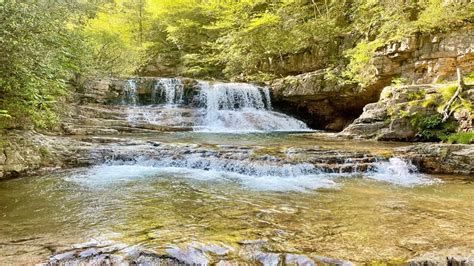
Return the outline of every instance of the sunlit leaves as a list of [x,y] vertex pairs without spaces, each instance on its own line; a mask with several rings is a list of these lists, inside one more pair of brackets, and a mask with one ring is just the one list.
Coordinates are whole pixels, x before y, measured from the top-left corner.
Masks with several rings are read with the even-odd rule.
[[52,125],[55,120],[55,101],[66,92],[66,81],[72,77],[73,72],[81,72],[83,66],[82,61],[83,55],[78,53],[84,45],[81,38],[77,38],[76,28],[67,27],[69,22],[79,23],[79,17],[75,12],[71,12],[69,8],[78,6],[71,3],[53,4],[48,2],[28,3],[17,1],[6,1],[0,5],[0,48],[0,70],[1,74],[0,85],[0,127],[23,127],[33,124],[37,126],[44,127]]

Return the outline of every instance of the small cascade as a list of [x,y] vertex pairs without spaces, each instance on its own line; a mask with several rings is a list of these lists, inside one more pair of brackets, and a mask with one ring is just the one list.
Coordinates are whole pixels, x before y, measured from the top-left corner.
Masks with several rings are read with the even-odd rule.
[[136,81],[132,79],[128,79],[124,88],[124,98],[122,98],[122,104],[126,104],[133,105],[133,106],[137,105],[139,101],[138,98],[138,94],[137,89],[138,87]]
[[271,111],[270,93],[269,89],[255,86],[250,84],[238,83],[216,83],[200,82],[200,88],[199,101],[204,108],[202,109],[203,116],[196,127],[196,131],[215,132],[244,132],[287,131],[309,131],[310,129],[302,122],[296,119],[281,113]]
[[[251,150],[234,148],[226,151],[222,150],[218,152],[205,150],[190,145],[181,147],[162,144],[152,149],[151,154],[140,156],[127,150],[124,154],[118,150],[113,159],[103,165],[95,167],[92,172],[87,173],[89,183],[93,179],[101,183],[114,183],[123,179],[131,179],[161,175],[163,174],[207,181],[211,180],[236,183],[253,190],[276,191],[309,191],[320,188],[334,188],[340,186],[340,182],[348,178],[357,178],[361,177],[400,186],[430,185],[438,181],[418,173],[416,167],[411,163],[395,157],[388,160],[366,160],[371,166],[360,167],[358,159],[351,161],[344,157],[352,156],[348,154],[341,154],[342,158],[332,156],[325,159],[323,163],[300,162],[271,156],[255,157]],[[322,150],[320,155],[326,154]],[[321,155],[316,158],[323,158]]]
[[[134,125],[142,124],[144,125],[148,124],[153,125],[173,127],[192,127],[193,123],[191,120],[184,117],[193,117],[189,110],[180,106],[183,102],[184,98],[184,85],[180,79],[172,78],[157,78],[144,101],[140,102],[137,93],[137,84],[131,79],[128,84],[133,84],[133,86],[129,85],[125,87],[125,96],[128,100],[130,104],[127,110],[127,118],[128,122]],[[150,104],[142,104],[142,102],[148,103]]]
[[161,103],[164,98],[166,105],[174,105],[183,103],[184,86],[180,79],[172,78],[161,78],[157,80],[157,81],[152,91],[152,98],[155,104]]
[[410,186],[426,184],[432,184],[438,181],[435,179],[431,179],[422,174],[419,173],[417,167],[410,162],[404,160],[400,158],[395,157],[390,159],[387,161],[381,161],[376,164],[373,172],[368,174],[368,177],[379,181],[383,181],[395,184],[402,186]]

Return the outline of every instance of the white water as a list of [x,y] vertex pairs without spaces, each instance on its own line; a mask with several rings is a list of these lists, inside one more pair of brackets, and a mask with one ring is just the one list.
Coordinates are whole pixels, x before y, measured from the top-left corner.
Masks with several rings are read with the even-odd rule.
[[121,102],[124,103],[126,102],[124,100],[126,99],[129,100],[129,104],[133,106],[137,105],[138,103],[137,85],[135,81],[133,80],[127,80],[127,83],[125,87],[124,86],[124,91],[125,99]]
[[147,160],[135,162],[124,162],[118,161],[94,167],[83,173],[73,176],[72,180],[88,186],[100,188],[102,186],[115,185],[119,183],[128,182],[145,178],[169,178],[173,180],[180,178],[191,180],[225,182],[237,184],[249,190],[291,192],[305,192],[323,188],[336,188],[340,185],[338,181],[340,176],[356,178],[360,176],[395,185],[409,187],[417,185],[428,185],[439,182],[418,173],[413,165],[398,158],[392,158],[388,161],[379,162],[375,170],[365,173],[348,173],[344,174],[332,173],[324,173],[310,164],[305,163],[299,164],[277,164],[269,162],[251,162],[247,160],[228,160],[220,158],[202,158],[194,154],[178,160],[167,158],[156,161]]
[[377,163],[375,171],[369,173],[367,177],[375,180],[382,181],[402,186],[409,186],[434,184],[440,181],[436,179],[431,179],[424,175],[419,173],[416,167],[410,162],[394,157],[396,158],[390,158],[389,161],[382,161]]
[[245,83],[211,83],[202,81],[198,83],[199,91],[195,104],[202,108],[196,108],[184,105],[184,86],[180,80],[175,78],[158,78],[151,94],[153,105],[139,105],[137,85],[134,80],[129,80],[125,89],[125,96],[129,99],[130,105],[127,110],[127,119],[132,124],[138,124],[142,123],[173,127],[193,127],[195,131],[210,132],[244,133],[249,132],[294,131],[311,131],[303,122],[284,114],[272,111],[269,89]]
[[155,85],[152,92],[152,99],[158,104],[157,97],[159,93],[160,98],[164,98],[167,105],[172,106],[177,104],[181,104],[183,101],[184,90],[184,86],[180,80],[175,78],[160,78]]
[[268,88],[262,88],[250,84],[238,83],[217,83],[211,84],[207,82],[200,82],[201,91],[199,97],[200,101],[205,107],[203,111],[203,117],[195,128],[196,131],[213,132],[254,132],[277,131],[309,131],[310,129],[302,122],[296,119],[281,113],[271,111],[270,93]]
[[175,78],[159,78],[156,82],[151,92],[151,101],[155,104],[151,105],[138,105],[137,85],[134,80],[129,80],[125,95],[130,102],[130,105],[127,109],[127,119],[130,124],[147,124],[169,126],[179,127],[190,126],[183,118],[183,110],[179,110],[179,104],[183,103],[184,90],[184,86],[180,80]]

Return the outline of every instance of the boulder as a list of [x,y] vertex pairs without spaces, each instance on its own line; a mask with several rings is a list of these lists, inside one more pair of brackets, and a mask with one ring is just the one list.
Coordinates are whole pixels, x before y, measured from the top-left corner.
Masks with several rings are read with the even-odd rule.
[[[419,139],[419,129],[415,122],[416,117],[426,117],[441,116],[440,109],[446,101],[443,97],[444,89],[450,85],[442,84],[437,84],[433,85],[388,86],[384,89],[378,102],[369,104],[364,107],[362,115],[340,133],[341,136],[360,138],[375,138],[381,140],[414,141]],[[473,131],[472,122],[474,115],[472,109],[462,106],[455,110],[453,117],[454,121],[459,125],[457,131],[462,132],[468,132]],[[472,105],[472,96],[474,93],[474,89],[469,89],[461,94],[461,97]]]
[[450,144],[425,143],[396,149],[395,154],[400,157],[408,159],[418,166],[423,172],[435,174],[461,174],[470,175],[474,174],[474,145]]

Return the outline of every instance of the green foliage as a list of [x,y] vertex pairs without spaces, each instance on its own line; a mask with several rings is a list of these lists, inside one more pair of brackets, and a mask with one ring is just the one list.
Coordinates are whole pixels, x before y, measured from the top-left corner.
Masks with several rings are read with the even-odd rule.
[[0,118],[11,118],[11,115],[8,114],[8,110],[0,110]]
[[451,144],[455,143],[462,144],[470,144],[474,143],[474,132],[458,132],[460,133],[455,133],[447,137],[446,141]]
[[399,87],[404,86],[402,85],[406,85],[406,80],[407,82],[406,78],[398,77],[392,79],[392,86]]
[[408,92],[407,99],[410,101],[415,101],[420,100],[425,98],[426,94],[426,90],[422,89],[414,91],[412,91]]
[[418,131],[417,136],[420,140],[427,141],[435,141],[444,140],[448,138],[451,134],[455,132],[458,125],[455,121],[442,122],[442,116],[439,114],[427,116],[419,114],[415,114],[410,118],[410,122],[413,127]]
[[100,6],[100,12],[92,19],[88,21],[84,27],[84,36],[91,48],[91,58],[93,74],[98,75],[132,75],[144,61],[146,47],[152,44],[147,41],[151,32],[151,15],[146,9],[146,0],[123,0],[104,4]]
[[1,74],[0,86],[0,128],[18,127],[33,124],[39,127],[49,127],[58,119],[54,107],[59,96],[65,95],[67,80],[72,78],[74,72],[81,72],[85,66],[81,54],[85,45],[74,23],[80,23],[81,16],[70,10],[81,9],[85,13],[89,11],[86,7],[73,2],[56,3],[41,1],[30,3],[12,0],[0,2],[0,46],[0,70]]
[[458,85],[457,85],[453,84],[455,85],[450,85],[442,88],[438,90],[440,91],[442,95],[444,100],[447,101],[452,98],[453,94],[454,95],[458,88]]
[[350,63],[348,64],[347,69],[344,73],[344,76],[349,80],[355,81],[363,86],[367,86],[371,84],[375,80],[376,70],[375,66],[371,62],[376,50],[381,47],[384,43],[380,40],[376,40],[371,42],[363,41],[361,42],[355,47],[346,51],[346,56],[350,59]]
[[428,95],[423,102],[422,105],[425,108],[432,108],[437,106],[438,102],[438,97],[435,96],[437,95]]
[[[306,64],[297,60],[309,58],[321,68],[333,68],[326,78],[336,83],[358,83],[364,87],[372,84],[377,71],[372,61],[374,53],[383,46],[393,41],[397,41],[417,32],[441,31],[471,23],[474,18],[474,2],[468,1],[418,0],[414,1],[398,0],[383,1],[375,0],[353,0],[349,1],[321,0],[245,0],[239,1],[201,0],[104,0],[38,1],[0,0],[0,69],[2,73],[0,81],[0,129],[23,126],[51,127],[59,118],[57,104],[68,92],[70,83],[80,81],[81,77],[111,75],[117,76],[145,73],[148,65],[154,65],[166,70],[169,75],[181,75],[201,78],[221,78],[258,81],[264,81],[288,74],[296,74],[303,70],[293,70],[293,66]],[[394,80],[395,85],[403,84],[403,79]],[[469,105],[461,101],[457,105]]]
[[464,82],[467,84],[474,84],[474,72],[470,72],[464,79]]
[[422,32],[445,31],[457,26],[461,26],[467,21],[472,20],[474,12],[474,6],[472,1],[455,1],[433,0],[425,0],[423,1],[419,1],[419,7],[420,11],[418,15],[418,19],[414,23],[417,29]]

